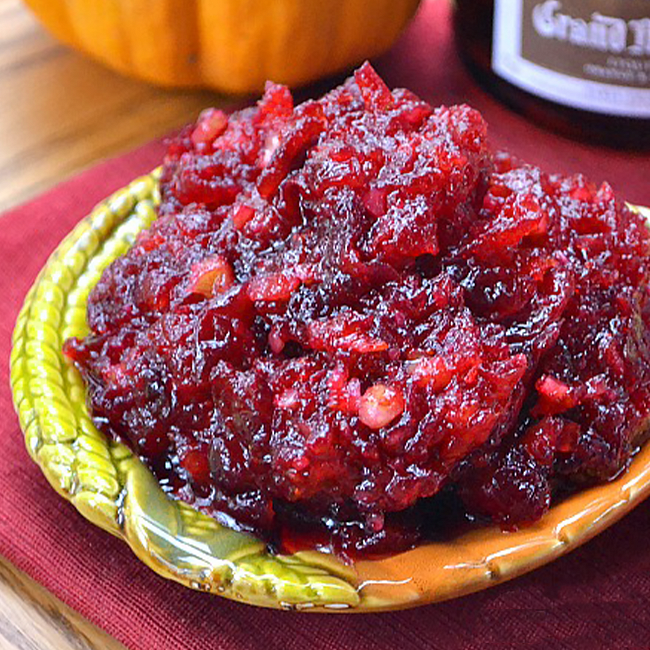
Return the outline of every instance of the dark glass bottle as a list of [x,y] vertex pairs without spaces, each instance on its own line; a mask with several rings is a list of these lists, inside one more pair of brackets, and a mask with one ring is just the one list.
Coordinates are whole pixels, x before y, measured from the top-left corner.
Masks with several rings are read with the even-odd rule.
[[637,149],[650,148],[650,0],[456,0],[455,25],[457,44],[462,57],[477,80],[488,90],[532,121],[577,139],[617,147]]

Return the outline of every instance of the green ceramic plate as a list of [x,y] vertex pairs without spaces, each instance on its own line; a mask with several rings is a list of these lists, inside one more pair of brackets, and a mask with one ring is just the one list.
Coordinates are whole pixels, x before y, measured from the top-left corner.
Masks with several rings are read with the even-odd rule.
[[67,337],[87,335],[86,304],[89,292],[109,263],[129,249],[138,233],[155,219],[159,171],[155,171],[108,198],[74,229],[52,255],[27,296],[15,328],[11,364],[11,380],[14,401],[29,452],[56,491],[71,502],[90,521],[124,540],[139,558],[158,573],[190,587],[261,606],[319,611],[372,611],[401,608],[454,597],[511,578],[548,561],[585,541],[621,516],[648,493],[650,482],[650,451],[646,448],[634,461],[628,473],[618,481],[581,493],[557,506],[538,525],[510,535],[493,528],[470,532],[449,543],[430,543],[388,559],[346,565],[331,555],[312,551],[286,555],[270,555],[263,543],[249,535],[232,531],[183,504],[166,497],[149,471],[125,446],[106,439],[94,426],[87,410],[85,387],[77,371],[64,359],[60,348]]

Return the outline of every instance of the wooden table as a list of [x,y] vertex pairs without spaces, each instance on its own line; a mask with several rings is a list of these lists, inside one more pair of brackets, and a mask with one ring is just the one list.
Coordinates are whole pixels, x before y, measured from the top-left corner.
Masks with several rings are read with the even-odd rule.
[[199,110],[219,98],[204,92],[171,92],[119,76],[61,45],[46,33],[19,0],[0,0],[0,153],[0,211],[24,200],[103,158],[118,154],[165,133],[193,119]]
[[[118,154],[165,133],[191,120],[201,108],[218,102],[218,97],[204,92],[170,92],[118,76],[59,44],[45,32],[19,0],[0,0],[0,176],[0,212],[35,195],[103,158]],[[84,650],[90,648],[117,650],[123,646],[64,605],[41,587],[0,557],[0,650],[30,649],[47,650]]]

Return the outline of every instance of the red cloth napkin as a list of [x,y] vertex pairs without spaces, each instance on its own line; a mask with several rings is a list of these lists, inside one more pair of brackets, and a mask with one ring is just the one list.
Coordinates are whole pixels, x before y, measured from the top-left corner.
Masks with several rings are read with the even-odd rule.
[[[296,614],[258,609],[189,590],[160,578],[138,561],[124,544],[91,525],[53,491],[27,455],[11,402],[7,362],[0,367],[0,408],[6,415],[0,426],[0,553],[75,609],[135,650],[220,648],[225,650],[372,649],[479,648],[650,648],[650,508],[644,504],[589,544],[548,566],[509,583],[458,600],[403,612],[350,616]],[[395,48],[377,64],[389,84],[409,87],[433,103],[467,101],[482,110],[490,124],[493,141],[548,169],[560,171],[584,171],[598,181],[608,178],[622,197],[650,205],[649,156],[611,152],[571,142],[542,131],[507,110],[477,88],[459,64],[452,46],[447,2],[425,2],[413,24]],[[159,163],[164,147],[154,142],[126,156],[100,165],[2,217],[0,233],[0,294],[4,300],[0,320],[0,356],[9,359],[11,333],[19,307],[36,274],[61,238],[102,198]]]

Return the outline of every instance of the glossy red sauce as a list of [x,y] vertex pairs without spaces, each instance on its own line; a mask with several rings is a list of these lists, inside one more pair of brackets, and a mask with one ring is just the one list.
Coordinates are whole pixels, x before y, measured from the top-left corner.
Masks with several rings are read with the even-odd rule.
[[164,164],[160,218],[105,272],[89,298],[89,337],[67,341],[64,351],[86,377],[94,420],[101,430],[127,443],[152,469],[168,492],[232,526],[253,531],[287,550],[305,544],[333,546],[340,553],[396,551],[446,526],[441,503],[510,528],[536,521],[548,509],[554,492],[612,478],[627,462],[650,412],[650,371],[648,277],[649,236],[641,219],[616,200],[608,184],[596,187],[581,176],[552,176],[489,148],[485,121],[468,106],[433,108],[406,90],[390,91],[367,63],[347,83],[319,99],[294,106],[288,89],[270,83],[258,106],[228,116],[211,108],[170,143]]

